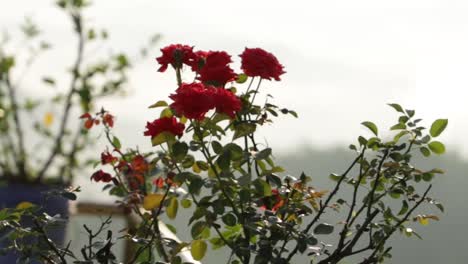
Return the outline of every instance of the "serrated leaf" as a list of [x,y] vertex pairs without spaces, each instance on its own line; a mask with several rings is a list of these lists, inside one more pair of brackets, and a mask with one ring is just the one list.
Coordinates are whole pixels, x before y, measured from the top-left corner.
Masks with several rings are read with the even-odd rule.
[[366,127],[373,132],[374,135],[378,136],[378,130],[377,126],[373,123],[369,121],[364,121],[366,122],[362,122],[361,124]]
[[448,119],[439,119],[435,121],[434,121],[430,129],[430,134],[432,137],[436,137],[438,136],[444,131],[448,124]]

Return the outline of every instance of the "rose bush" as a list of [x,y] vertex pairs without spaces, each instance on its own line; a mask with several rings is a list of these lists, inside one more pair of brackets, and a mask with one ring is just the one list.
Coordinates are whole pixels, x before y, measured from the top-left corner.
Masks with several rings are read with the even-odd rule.
[[[356,263],[379,263],[391,257],[388,239],[397,232],[410,236],[418,236],[412,226],[415,221],[425,225],[431,220],[439,220],[436,215],[418,210],[422,204],[429,204],[444,210],[439,202],[429,197],[430,182],[435,175],[444,172],[439,169],[419,169],[411,161],[416,149],[425,156],[444,153],[446,147],[436,139],[445,129],[448,120],[440,119],[433,122],[429,130],[420,125],[422,120],[415,117],[415,111],[406,109],[397,104],[390,105],[399,115],[397,123],[390,128],[394,136],[382,138],[376,125],[368,121],[361,123],[370,130],[370,136],[360,136],[356,144],[350,145],[350,150],[356,152],[356,157],[344,172],[330,175],[335,184],[332,189],[323,190],[311,185],[312,178],[306,174],[290,176],[276,163],[271,148],[257,141],[256,132],[259,127],[271,123],[280,113],[297,117],[296,112],[264,100],[258,101],[262,80],[280,80],[280,76],[285,73],[283,66],[274,55],[260,48],[247,49],[240,55],[242,72],[236,73],[230,68],[231,56],[223,51],[195,51],[191,46],[176,44],[161,49],[162,55],[156,59],[160,65],[159,72],[166,72],[170,65],[175,72],[175,77],[178,87],[169,97],[171,101],[159,100],[149,108],[161,108],[158,118],[147,123],[144,135],[150,137],[154,148],[145,152],[139,149],[124,149],[120,140],[112,131],[114,124],[111,114],[104,109],[95,114],[83,114],[85,129],[96,129],[94,125],[102,125],[110,146],[101,155],[101,165],[91,177],[94,182],[105,183],[103,189],[116,196],[121,207],[140,218],[140,223],[119,237],[133,242],[136,248],[135,253],[126,263],[182,263],[181,253],[189,250],[194,260],[203,260],[210,244],[212,249],[228,248],[232,254],[226,256],[227,263],[296,263],[301,256],[307,256],[311,263],[335,263],[353,257]],[[90,246],[85,248],[84,261],[66,249],[51,247],[48,259],[60,261],[65,256],[71,256],[85,263],[96,260],[100,263],[118,263],[112,251],[112,231],[94,254]],[[191,215],[187,222],[192,239],[188,241],[177,241],[162,234],[160,227],[163,214],[170,220],[177,218],[179,207],[190,208]],[[193,71],[195,77],[192,83],[183,82],[182,69]],[[176,234],[176,228],[166,222],[167,226]]]

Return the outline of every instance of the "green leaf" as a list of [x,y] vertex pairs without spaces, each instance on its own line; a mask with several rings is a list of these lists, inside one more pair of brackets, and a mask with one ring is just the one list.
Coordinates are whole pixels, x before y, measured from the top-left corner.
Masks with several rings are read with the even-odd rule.
[[235,215],[233,213],[229,213],[225,215],[222,218],[223,222],[228,226],[234,226],[238,223],[237,222]]
[[404,111],[402,107],[398,104],[392,103],[394,104],[387,104],[396,110],[397,112],[404,113]]
[[206,222],[202,221],[198,221],[200,222],[197,222],[192,226],[191,231],[192,238],[197,239],[199,238],[203,231],[206,227]]
[[237,139],[244,136],[251,134],[251,133],[255,132],[256,128],[256,126],[255,124],[247,123],[242,123],[235,127],[235,131],[233,136],[233,140]]
[[271,186],[264,180],[260,179],[257,178],[253,183],[257,190],[261,196],[271,196],[272,194]]
[[246,74],[239,74],[237,77],[236,82],[240,84],[245,83],[247,81],[248,77]]
[[193,259],[198,261],[202,260],[206,253],[207,247],[207,246],[206,242],[202,240],[196,240],[192,242],[191,247],[191,252]]
[[165,223],[166,227],[174,234],[178,233],[177,232],[176,226],[175,228],[173,225],[172,225]]
[[224,151],[226,151],[230,152],[230,154],[231,160],[235,161],[239,161],[240,160],[244,157],[244,153],[242,148],[238,145],[234,143],[229,143],[224,147]]
[[428,146],[431,151],[436,154],[441,154],[445,153],[445,145],[442,143],[438,141],[433,141],[429,143]]
[[366,122],[362,122],[361,124],[366,127],[370,130],[377,136],[378,136],[378,130],[377,126],[373,123],[369,121],[364,121]]
[[216,164],[223,170],[228,170],[230,169],[231,155],[229,151],[225,151],[220,155],[216,161]]
[[434,121],[430,129],[430,133],[432,137],[436,137],[438,136],[444,131],[448,124],[448,119],[439,119],[435,121]]
[[159,101],[149,106],[148,108],[152,108],[163,107],[168,106],[167,102],[166,102],[162,100]]
[[181,204],[183,208],[187,208],[191,207],[192,203],[192,201],[188,199],[183,199],[182,201],[181,199]]
[[225,245],[223,240],[219,237],[215,237],[210,239],[210,243],[212,244],[212,249],[215,250],[221,248]]
[[290,110],[287,112],[296,118],[298,118],[298,114],[294,111],[292,110]]
[[434,178],[434,174],[432,173],[424,173],[422,176],[422,178],[424,181],[429,182]]
[[339,181],[341,179],[342,175],[338,175],[338,174],[333,173],[329,175],[329,178],[333,181]]
[[415,111],[413,110],[406,109],[406,112],[410,118],[414,116],[415,115]]
[[255,159],[258,160],[263,160],[269,157],[272,153],[272,149],[271,148],[267,148],[263,150],[257,153],[256,152]]
[[172,146],[173,155],[175,159],[179,161],[184,159],[185,157],[188,153],[188,145],[184,142],[175,142]]
[[325,223],[321,223],[314,229],[314,233],[320,235],[327,235],[333,233],[334,227],[332,225]]
[[221,144],[217,141],[212,141],[211,143],[213,150],[216,154],[220,154],[223,150],[223,148]]
[[391,127],[390,130],[399,130],[406,129],[406,125],[404,123],[401,123],[397,124]]
[[172,197],[169,202],[169,206],[168,204],[166,211],[167,216],[171,219],[175,219],[177,215],[178,209],[178,201],[176,197]]
[[120,140],[116,137],[114,136],[112,140],[112,143],[115,148],[119,150],[121,149],[121,144]]
[[398,215],[402,215],[406,213],[408,211],[409,207],[409,206],[406,200],[403,200],[402,208],[401,209],[398,214]]
[[423,156],[428,157],[432,154],[431,153],[430,150],[426,147],[422,147],[421,146],[420,151],[423,155]]

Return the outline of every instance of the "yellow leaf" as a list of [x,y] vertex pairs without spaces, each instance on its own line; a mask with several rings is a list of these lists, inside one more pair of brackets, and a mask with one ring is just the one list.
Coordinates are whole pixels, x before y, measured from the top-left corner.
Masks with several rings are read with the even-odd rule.
[[167,216],[171,219],[175,219],[177,215],[178,207],[178,202],[177,198],[173,197],[170,201],[166,211]]
[[175,139],[174,135],[168,132],[163,132],[161,133],[155,137],[152,138],[152,145],[155,146],[159,145],[163,143],[172,141]]
[[180,123],[185,124],[187,124],[185,123],[189,120],[184,116],[180,117]]
[[171,108],[167,107],[169,108],[165,108],[164,111],[163,109],[160,115],[160,118],[167,117],[172,117],[173,115]]
[[164,196],[161,194],[148,194],[148,195],[144,197],[143,206],[144,209],[149,211],[154,209],[155,208],[159,207],[162,201]]
[[16,207],[16,209],[24,210],[30,208],[34,206],[34,204],[26,201],[22,201],[24,202],[20,202]]
[[151,108],[164,107],[169,105],[164,101],[159,101],[155,103],[148,107],[149,108]]
[[191,252],[193,259],[198,261],[202,260],[205,255],[207,249],[207,245],[205,241],[201,240],[194,240],[191,244]]
[[428,218],[424,217],[420,217],[418,220],[420,224],[425,226],[429,224],[429,222]]
[[196,173],[200,173],[201,171],[201,170],[197,164],[196,162],[195,162],[192,167],[192,170]]
[[51,112],[47,112],[44,117],[43,122],[46,127],[50,127],[52,124],[54,120],[54,116]]

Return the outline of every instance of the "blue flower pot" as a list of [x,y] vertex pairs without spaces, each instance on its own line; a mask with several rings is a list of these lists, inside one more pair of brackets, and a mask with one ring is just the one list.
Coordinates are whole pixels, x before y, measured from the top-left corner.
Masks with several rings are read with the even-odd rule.
[[[51,216],[59,214],[63,218],[68,218],[69,213],[68,210],[68,201],[66,198],[55,196],[47,196],[43,193],[53,190],[54,187],[43,185],[37,185],[13,183],[10,183],[6,186],[0,187],[0,209],[7,208],[15,208],[20,203],[26,201],[42,207],[42,212],[44,212]],[[63,245],[64,243],[66,231],[66,224],[64,224],[47,230],[48,235],[53,241],[59,245]],[[18,256],[17,252],[10,252],[5,256],[0,256],[0,263],[5,264],[15,264],[19,256]],[[22,219],[22,226],[31,226],[32,224],[30,219]],[[24,243],[36,243],[39,241],[27,241]],[[6,242],[0,243],[0,247],[4,247]],[[34,264],[38,262],[30,262]]]

